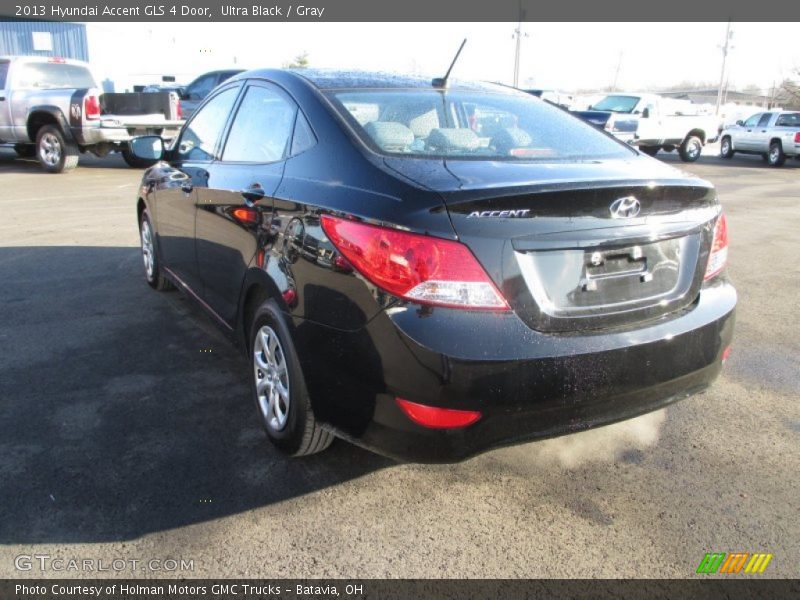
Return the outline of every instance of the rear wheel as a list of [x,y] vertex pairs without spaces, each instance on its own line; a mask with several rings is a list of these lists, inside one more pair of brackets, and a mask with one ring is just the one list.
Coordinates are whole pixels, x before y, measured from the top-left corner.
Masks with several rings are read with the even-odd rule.
[[36,156],[36,146],[32,144],[15,144],[14,149],[18,156],[24,158],[32,158]]
[[140,241],[146,281],[153,289],[161,291],[167,290],[173,287],[170,281],[165,278],[160,268],[156,247],[156,240],[153,228],[150,220],[148,211],[145,209],[142,213],[140,221]]
[[333,442],[334,436],[319,425],[314,416],[298,358],[287,326],[276,303],[272,300],[266,300],[256,311],[250,331],[250,352],[253,374],[251,387],[261,422],[271,442],[282,452],[291,456],[310,455],[326,449]]
[[770,144],[770,148],[767,161],[769,165],[775,167],[779,167],[783,165],[786,160],[786,156],[782,149],[782,145],[779,141],[775,141]]
[[79,157],[79,150],[77,145],[66,141],[63,134],[58,127],[51,125],[45,125],[39,129],[36,138],[36,155],[42,167],[47,171],[53,173],[60,173],[72,170],[77,166]]
[[688,136],[683,142],[679,148],[679,154],[681,159],[685,162],[696,162],[702,152],[702,141],[696,136]]
[[720,143],[720,156],[725,159],[729,159],[733,157],[735,153],[733,149],[730,137],[725,136]]
[[661,149],[660,146],[639,146],[639,149],[646,154],[650,156],[655,156],[659,151]]

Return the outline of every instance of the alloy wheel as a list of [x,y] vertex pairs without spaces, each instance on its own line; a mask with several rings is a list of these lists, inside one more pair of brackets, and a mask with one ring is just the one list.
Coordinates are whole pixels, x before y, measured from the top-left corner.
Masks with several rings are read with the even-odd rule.
[[271,327],[265,325],[260,328],[256,335],[253,350],[253,363],[256,391],[259,407],[263,417],[270,428],[275,431],[283,430],[287,423],[290,404],[289,376],[286,358],[283,348],[277,335]]
[[55,166],[60,162],[62,150],[61,144],[56,135],[49,133],[45,133],[40,140],[39,154],[43,162],[50,166]]
[[152,281],[154,273],[154,249],[151,229],[148,221],[145,218],[142,223],[141,232],[141,244],[143,259],[147,280]]

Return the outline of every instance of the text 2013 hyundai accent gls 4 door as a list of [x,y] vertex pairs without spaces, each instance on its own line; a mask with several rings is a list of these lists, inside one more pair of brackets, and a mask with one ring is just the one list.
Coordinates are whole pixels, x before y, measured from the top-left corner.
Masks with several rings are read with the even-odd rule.
[[214,90],[166,152],[158,138],[139,138],[133,146],[140,158],[165,159],[145,172],[137,201],[146,279],[157,290],[174,284],[191,296],[247,349],[252,366],[252,392],[268,437],[284,452],[297,455],[323,450],[336,435],[391,457],[421,461],[455,461],[496,446],[571,432],[643,414],[703,389],[717,376],[731,344],[736,294],[723,272],[727,257],[727,226],[713,187],[641,154],[564,112],[526,94],[497,86],[452,82],[444,89],[427,80],[365,73],[262,71],[245,72]]

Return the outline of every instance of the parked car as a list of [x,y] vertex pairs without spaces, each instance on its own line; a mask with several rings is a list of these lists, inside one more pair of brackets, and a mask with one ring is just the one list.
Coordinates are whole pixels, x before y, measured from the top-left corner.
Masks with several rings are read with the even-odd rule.
[[720,155],[724,158],[731,158],[736,152],[761,155],[770,166],[779,166],[783,165],[787,157],[800,157],[800,112],[794,111],[771,111],[767,112],[756,113],[744,121],[738,121],[737,124],[722,131],[720,145]]
[[218,85],[235,75],[243,71],[240,69],[229,69],[209,72],[199,76],[185,87],[185,91],[181,97],[183,114],[185,118],[190,117],[199,105],[210,92]]
[[727,225],[712,185],[641,154],[560,109],[516,90],[488,84],[434,80],[372,73],[262,70],[240,74],[213,91],[167,149],[157,136],[134,141],[136,156],[161,161],[145,172],[136,200],[146,282],[158,291],[176,286],[199,304],[248,353],[254,402],[269,439],[286,454],[301,455],[323,450],[335,435],[391,457],[421,461],[454,461],[497,446],[577,431],[649,412],[706,388],[717,376],[732,344],[736,293],[724,273],[727,256]]
[[146,93],[150,93],[171,92],[177,94],[178,98],[183,98],[186,94],[186,87],[178,84],[153,84],[144,87],[143,92]]
[[103,156],[112,151],[120,151],[131,166],[145,166],[128,152],[128,143],[133,136],[155,134],[171,140],[182,124],[180,117],[180,102],[176,94],[102,93],[87,63],[59,58],[0,56],[0,143],[13,145],[20,156],[37,158],[44,169],[50,172],[59,173],[70,170],[77,166],[79,154],[87,151]]
[[626,93],[624,94],[610,94],[595,104],[587,111],[578,111],[574,113],[599,128],[604,129],[618,138],[637,147],[650,156],[655,156],[661,148],[670,152],[678,148],[681,159],[686,162],[693,162],[698,159],[704,145],[717,140],[722,121],[715,116],[694,114],[690,103],[670,100],[654,94]]
[[555,90],[547,89],[537,89],[523,89],[525,92],[540,98],[550,103],[566,109],[569,109],[574,101],[574,96],[571,94]]

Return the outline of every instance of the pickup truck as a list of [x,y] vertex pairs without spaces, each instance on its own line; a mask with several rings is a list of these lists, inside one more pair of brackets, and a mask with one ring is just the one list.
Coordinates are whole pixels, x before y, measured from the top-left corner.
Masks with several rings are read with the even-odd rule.
[[792,156],[800,160],[800,112],[794,111],[772,111],[754,114],[744,121],[739,121],[734,125],[723,130],[720,142],[720,154],[722,158],[732,158],[736,152],[761,155],[771,166],[782,166],[787,158]]
[[693,162],[699,159],[704,144],[717,140],[722,122],[714,116],[692,114],[697,112],[697,107],[689,102],[673,100],[653,94],[639,93],[608,94],[588,110],[572,113],[626,142],[635,146],[648,155],[654,156],[662,149],[669,151],[678,149],[681,159],[686,162]]
[[87,63],[60,58],[0,56],[0,143],[12,145],[20,156],[37,158],[44,169],[52,173],[61,173],[77,167],[79,154],[87,151],[102,157],[113,151],[119,151],[130,166],[139,167],[146,166],[129,151],[129,140],[140,135],[158,135],[167,140],[174,138],[182,124],[179,99],[175,93],[144,94],[136,93],[102,93]]

